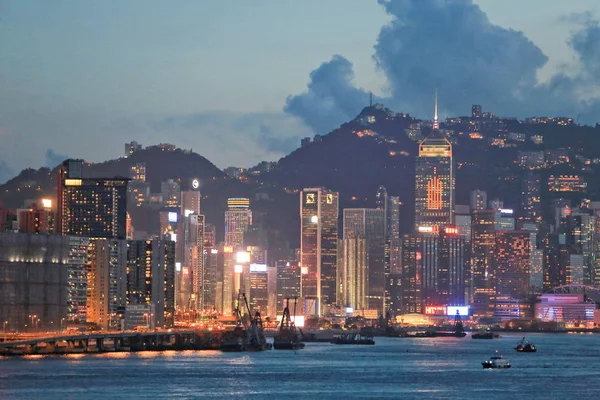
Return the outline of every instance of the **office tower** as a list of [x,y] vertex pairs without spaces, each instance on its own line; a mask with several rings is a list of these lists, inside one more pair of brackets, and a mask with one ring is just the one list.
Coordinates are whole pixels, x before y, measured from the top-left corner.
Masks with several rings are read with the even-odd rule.
[[161,193],[163,206],[169,208],[179,208],[181,203],[181,190],[179,182],[172,179],[167,179],[169,180],[161,182]]
[[594,253],[593,255],[595,221],[596,217],[593,214],[593,210],[587,209],[582,209],[576,208],[562,220],[558,232],[566,234],[567,245],[571,255],[581,254],[583,265],[583,279],[582,284],[591,285],[593,281],[594,271],[593,265],[594,263]]
[[218,267],[218,249],[212,245],[212,247],[206,246],[206,240],[205,238],[204,261],[204,310],[213,310],[216,306],[216,299]]
[[192,190],[188,191],[183,191],[181,194],[181,215],[186,216],[193,214],[200,214],[200,208],[201,196],[199,190]]
[[88,265],[87,315],[87,321],[95,323],[103,330],[117,329],[121,328],[121,320],[125,311],[127,283],[127,241],[118,239],[99,239],[90,241],[90,247]]
[[175,269],[175,241],[155,240],[136,240],[128,241],[127,270],[127,305],[146,304],[153,304],[154,314],[150,319],[157,327],[164,328],[173,326],[175,295],[174,291]]
[[369,267],[369,260],[368,241],[360,234],[356,236],[352,235],[347,235],[339,241],[338,248],[338,272],[337,270],[338,281],[336,297],[339,305],[345,307],[350,307],[356,310],[370,308],[367,299],[368,288],[367,287]]
[[434,131],[419,144],[419,154],[416,160],[415,221],[415,232],[422,228],[432,228],[433,232],[439,232],[441,227],[453,224],[453,218],[455,199],[455,172],[452,154],[452,144],[439,132],[439,123],[437,119],[437,99],[436,97],[434,124]]
[[591,280],[593,286],[600,286],[600,202],[591,202],[589,208],[592,210],[594,218],[594,223],[592,243],[592,275]]
[[365,238],[367,247],[367,257],[366,286],[365,295],[367,300],[366,304],[360,304],[364,307],[377,310],[381,313],[384,313],[385,301],[385,278],[386,274],[385,265],[386,224],[385,211],[380,209],[370,209],[363,208],[359,209],[344,209],[343,214],[343,239],[352,239]]
[[215,246],[216,248],[216,229],[215,225],[209,223],[205,223],[205,230],[204,234],[205,246],[214,248]]
[[440,235],[439,254],[439,265],[437,275],[437,299],[431,304],[438,305],[468,305],[468,291],[467,280],[470,276],[471,252],[470,241],[461,236],[457,228],[449,226],[445,228]]
[[403,314],[402,299],[402,273],[391,273],[387,278],[387,286],[389,293],[389,298],[387,307],[387,311],[393,316],[398,316]]
[[495,222],[495,227],[496,231],[504,230],[505,231],[511,231],[515,230],[515,222],[513,210],[509,209],[499,209],[496,211]]
[[87,259],[88,239],[81,237],[8,232],[0,234],[0,319],[3,323],[5,331],[29,332],[47,330],[59,330],[66,326],[66,321],[86,322]]
[[382,185],[378,187],[376,194],[376,209],[380,210],[384,210],[385,214],[385,218],[387,218],[388,198],[388,196],[387,189],[383,186]]
[[249,300],[251,308],[253,312],[259,312],[265,317],[268,313],[269,294],[268,289],[268,271],[267,264],[263,263],[250,263],[249,268],[250,294]]
[[302,296],[306,302],[305,312],[311,315],[324,315],[327,307],[336,303],[336,273],[338,229],[338,193],[322,188],[306,188],[300,194],[301,240],[301,267],[307,272],[302,274]]
[[473,210],[478,210],[485,209],[487,205],[487,192],[480,190],[473,190],[475,191],[471,191],[470,204],[470,208]]
[[519,299],[525,296],[530,287],[530,281],[529,277],[531,248],[530,237],[530,233],[526,231],[496,231],[495,267],[496,273],[496,292],[497,298]]
[[285,306],[285,299],[296,299],[301,297],[301,268],[298,261],[277,261],[277,315],[281,315]]
[[470,207],[465,205],[455,205],[455,227],[457,230],[459,235],[469,242],[471,241],[471,231],[472,219],[471,214]]
[[432,304],[436,301],[437,289],[436,287],[437,281],[436,277],[439,265],[439,237],[433,235],[412,234],[403,236],[402,257],[402,273],[401,277],[402,287],[402,314],[415,313],[423,313],[425,304]]
[[68,235],[84,236],[94,238],[113,238],[122,239],[126,238],[127,192],[128,178],[101,179],[97,178],[82,178],[82,160],[66,160],[59,170],[58,189],[58,202],[56,228],[59,234]]
[[586,284],[584,274],[585,273],[584,256],[581,254],[569,254],[568,261],[566,268],[566,282],[568,286],[572,284],[577,285],[581,285]]
[[243,246],[244,234],[249,226],[252,224],[252,213],[250,209],[250,200],[246,198],[228,198],[228,209],[225,213],[225,246],[232,246],[236,251],[244,247]]
[[481,118],[482,114],[482,109],[481,105],[472,105],[472,118]]
[[487,210],[474,210],[472,216],[471,244],[472,250],[472,257],[471,293],[474,315],[481,317],[493,317],[494,312],[495,284],[495,271],[493,266],[496,230],[495,223],[496,210],[485,209]]
[[540,174],[531,171],[527,171],[521,178],[521,201],[520,220],[527,223],[534,223],[541,222],[542,216],[541,212],[540,181]]
[[124,155],[126,159],[127,158],[134,154],[136,152],[142,150],[142,145],[140,144],[136,141],[131,141],[133,142],[125,143],[125,151]]
[[198,310],[204,310],[204,283],[205,277],[204,262],[205,258],[204,251],[204,233],[205,219],[204,215],[189,214],[190,228],[190,234],[186,252],[188,255],[189,264],[192,274],[192,296],[193,304],[192,308]]

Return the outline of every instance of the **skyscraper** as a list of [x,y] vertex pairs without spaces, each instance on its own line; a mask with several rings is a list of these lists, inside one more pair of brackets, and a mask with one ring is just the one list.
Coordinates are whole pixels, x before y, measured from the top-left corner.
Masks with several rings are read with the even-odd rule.
[[453,224],[453,219],[455,199],[455,192],[454,163],[452,155],[452,144],[439,132],[439,123],[437,119],[437,96],[436,99],[433,132],[419,143],[419,154],[416,160],[415,221],[415,231],[425,228],[437,232],[444,226]]
[[386,223],[385,210],[360,208],[361,209],[344,209],[343,214],[343,236],[344,240],[362,238],[366,239],[367,253],[366,289],[365,294],[367,300],[366,304],[362,304],[362,306],[377,310],[383,314],[385,303],[385,278],[386,274],[385,265]]
[[355,310],[369,308],[367,300],[367,295],[368,291],[367,284],[368,280],[369,254],[368,250],[367,239],[360,235],[356,236],[350,235],[339,241],[338,266],[337,277],[338,275],[338,290],[336,294],[339,305],[345,307],[351,307]]
[[181,191],[181,215],[186,216],[190,214],[200,214],[200,206],[201,196],[199,190],[191,190],[187,191]]
[[492,317],[494,313],[495,283],[495,273],[493,261],[495,256],[494,252],[496,231],[495,224],[496,210],[485,209],[487,210],[474,210],[472,217],[471,243],[472,247],[472,260],[471,264],[472,268],[471,282],[472,292],[472,302],[475,315],[482,317]]
[[82,173],[82,160],[66,160],[59,170],[58,189],[58,202],[56,227],[58,234],[84,236],[94,238],[115,238],[126,239],[127,193],[128,178],[101,179],[97,178],[83,178]]
[[167,179],[169,180],[161,182],[161,189],[162,201],[164,206],[170,208],[178,208],[181,203],[181,193],[180,184],[176,181],[172,179]]
[[169,327],[173,325],[175,295],[174,290],[175,268],[175,242],[153,239],[155,240],[133,240],[128,242],[127,277],[127,305],[142,304],[153,304],[155,314],[152,319],[156,321],[156,325],[162,328]]
[[295,299],[301,297],[301,267],[297,261],[277,261],[277,315],[281,315],[285,306],[285,299]]
[[301,240],[302,295],[306,302],[305,313],[321,315],[325,312],[327,307],[336,303],[336,273],[338,229],[338,193],[322,188],[306,188],[300,194]]
[[530,238],[530,233],[526,231],[496,231],[495,267],[496,271],[496,290],[497,296],[507,298],[518,299],[525,296],[530,286],[529,274],[531,249]]
[[540,183],[541,179],[539,174],[528,170],[521,178],[521,203],[520,218],[523,222],[534,223],[541,222],[542,216],[541,210]]
[[204,215],[191,214],[189,217],[190,219],[190,239],[188,249],[190,257],[190,263],[192,274],[192,294],[195,301],[194,307],[198,310],[204,310],[204,288],[205,274],[204,263],[205,259],[204,252],[204,237],[205,219]]
[[250,200],[246,198],[228,198],[228,209],[225,213],[225,246],[233,246],[234,250],[237,250],[243,248],[244,238],[244,234],[248,228],[252,223],[252,213],[250,209]]
[[480,190],[473,190],[475,191],[471,191],[471,195],[470,206],[472,210],[476,210],[485,209],[487,205],[487,192]]

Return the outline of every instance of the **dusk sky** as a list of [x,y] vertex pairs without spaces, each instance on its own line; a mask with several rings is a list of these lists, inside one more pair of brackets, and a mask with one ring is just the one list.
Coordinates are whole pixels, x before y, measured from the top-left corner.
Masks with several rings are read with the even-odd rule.
[[[166,142],[194,150],[222,168],[232,165],[248,167],[262,160],[276,160],[298,146],[301,137],[326,132],[356,115],[368,101],[368,90],[391,109],[427,118],[434,87],[439,87],[442,116],[469,113],[468,104],[481,103],[486,110],[523,117],[534,113],[582,115],[582,122],[595,123],[600,83],[600,27],[600,3],[596,0],[475,0],[429,0],[376,0],[230,1],[60,1],[0,0],[0,184],[25,167],[55,166],[63,158],[76,157],[95,162],[122,156],[125,141],[136,140],[144,145]],[[434,54],[418,54],[421,40],[445,50]],[[453,42],[441,43],[451,32]],[[421,17],[432,24],[417,24]],[[448,60],[464,49],[464,55]]]

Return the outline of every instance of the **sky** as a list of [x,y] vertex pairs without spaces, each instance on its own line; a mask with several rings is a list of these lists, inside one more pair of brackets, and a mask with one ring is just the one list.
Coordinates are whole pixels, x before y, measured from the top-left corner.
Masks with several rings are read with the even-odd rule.
[[479,102],[498,113],[580,113],[590,124],[598,106],[596,88],[600,86],[600,29],[598,23],[600,4],[597,0],[311,0],[285,2],[274,0],[179,0],[175,3],[155,0],[114,0],[92,1],[66,0],[0,0],[0,183],[27,167],[54,166],[67,156],[96,161],[122,156],[125,141],[136,140],[144,145],[166,142],[194,150],[222,168],[232,165],[247,167],[264,160],[276,160],[297,147],[301,137],[327,132],[354,117],[367,102],[369,91],[390,108],[428,119],[433,89],[439,87],[442,115],[468,114],[468,104]]

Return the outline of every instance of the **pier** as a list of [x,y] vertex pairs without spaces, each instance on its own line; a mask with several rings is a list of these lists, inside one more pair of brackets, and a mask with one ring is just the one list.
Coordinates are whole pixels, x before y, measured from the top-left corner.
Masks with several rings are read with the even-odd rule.
[[15,355],[60,354],[91,353],[122,352],[179,350],[214,350],[218,349],[223,332],[217,331],[204,331],[182,330],[164,331],[133,332],[81,333],[76,334],[42,335],[23,337],[11,337],[3,336],[0,340],[0,355],[8,356]]

